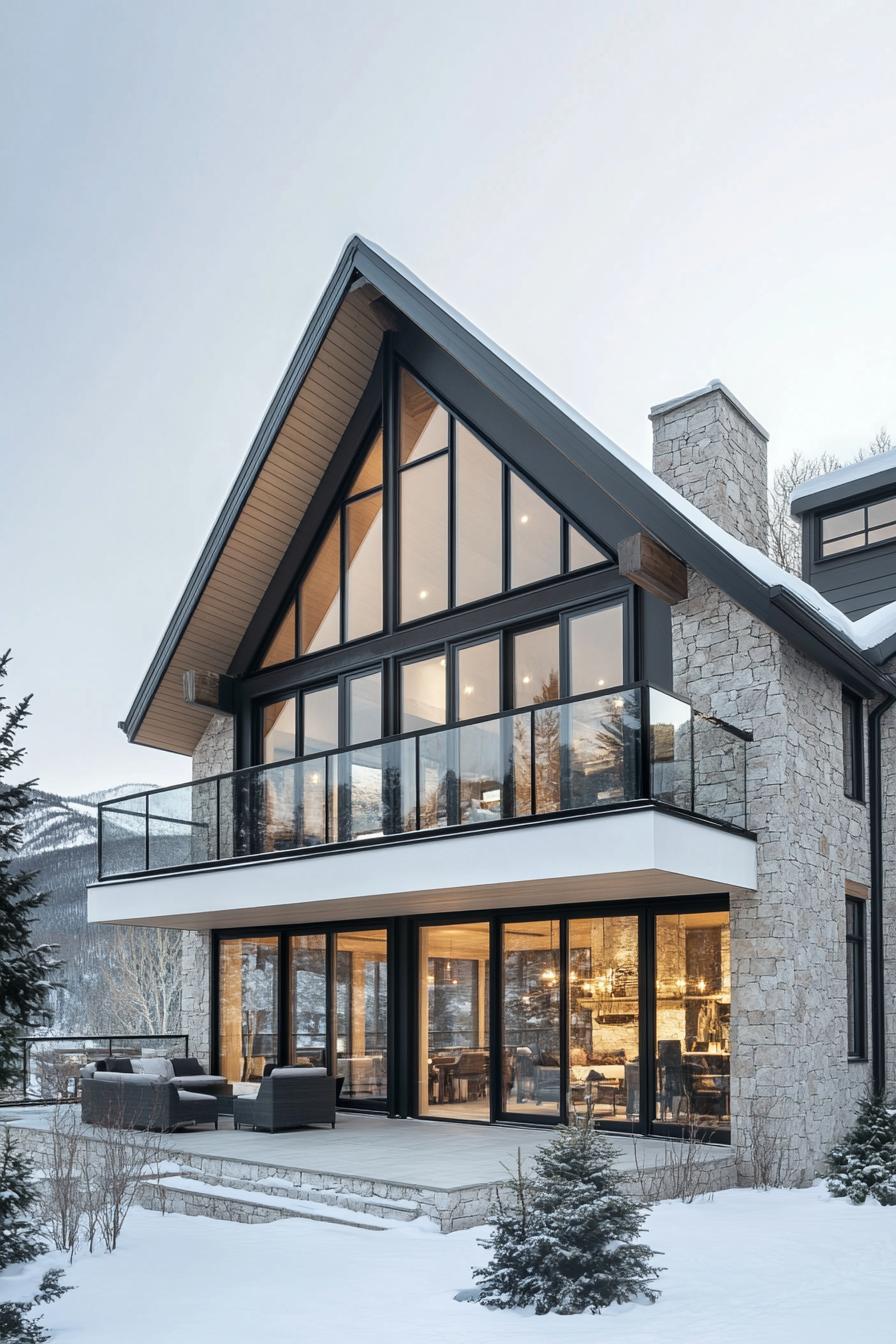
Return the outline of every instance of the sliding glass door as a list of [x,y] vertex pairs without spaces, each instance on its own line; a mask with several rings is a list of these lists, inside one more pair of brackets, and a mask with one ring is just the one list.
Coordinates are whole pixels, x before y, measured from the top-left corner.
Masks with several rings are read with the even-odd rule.
[[419,930],[419,1013],[418,1108],[420,1115],[454,1119],[488,1121],[490,1117],[490,925],[486,922],[425,926]]
[[388,932],[383,928],[336,932],[335,959],[336,1073],[344,1079],[340,1102],[386,1104],[388,1086]]
[[265,1065],[277,1062],[279,1051],[278,1018],[279,956],[277,936],[254,937],[223,938],[218,947],[218,1069],[233,1085],[256,1083],[263,1077]]
[[501,971],[503,1036],[501,1050],[502,1112],[515,1118],[558,1119],[561,1114],[562,1091],[560,994],[561,989],[560,940],[560,919],[503,923],[501,931]]

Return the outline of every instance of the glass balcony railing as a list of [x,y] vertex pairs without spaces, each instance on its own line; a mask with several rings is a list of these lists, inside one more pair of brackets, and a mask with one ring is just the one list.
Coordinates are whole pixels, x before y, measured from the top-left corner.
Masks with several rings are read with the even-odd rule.
[[102,803],[99,808],[99,876],[104,878],[430,832],[486,826],[517,819],[596,811],[639,801],[651,801],[746,830],[746,749],[750,736],[726,724],[697,714],[685,700],[641,684],[597,695],[587,695],[279,763],[266,765]]

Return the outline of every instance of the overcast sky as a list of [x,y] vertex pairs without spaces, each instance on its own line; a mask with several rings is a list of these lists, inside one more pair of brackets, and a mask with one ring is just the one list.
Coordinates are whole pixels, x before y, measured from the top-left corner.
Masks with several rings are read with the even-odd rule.
[[169,783],[189,776],[187,760],[128,745],[116,725],[123,718],[263,413],[347,237],[359,231],[385,247],[634,455],[649,460],[648,406],[721,377],[772,433],[772,462],[794,450],[851,453],[885,424],[896,435],[896,8],[890,3],[618,3],[509,0],[320,3],[0,0],[0,644],[14,646],[11,692],[34,691],[28,767],[48,790],[72,793],[127,781]]

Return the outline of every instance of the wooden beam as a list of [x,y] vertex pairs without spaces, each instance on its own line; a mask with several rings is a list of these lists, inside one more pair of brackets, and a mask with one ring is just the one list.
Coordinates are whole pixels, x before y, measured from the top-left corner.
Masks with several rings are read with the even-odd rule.
[[219,713],[232,714],[234,710],[234,683],[232,678],[224,674],[191,670],[183,673],[183,694],[185,703],[214,710]]
[[866,900],[870,899],[870,891],[868,886],[850,879],[846,879],[845,884],[845,891],[847,896],[857,899]]
[[639,532],[622,540],[618,546],[618,566],[620,575],[629,579],[643,589],[671,605],[684,600],[688,595],[687,569],[685,564],[662,544],[644,532]]

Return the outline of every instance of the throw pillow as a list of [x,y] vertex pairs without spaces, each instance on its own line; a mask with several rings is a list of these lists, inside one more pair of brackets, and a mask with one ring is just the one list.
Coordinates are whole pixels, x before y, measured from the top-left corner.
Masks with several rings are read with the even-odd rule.
[[148,1076],[167,1081],[174,1077],[171,1061],[165,1058],[141,1058],[133,1060],[133,1071],[138,1074]]
[[170,1061],[173,1068],[174,1077],[205,1076],[205,1070],[197,1058],[193,1057],[187,1057],[183,1058],[176,1058]]

